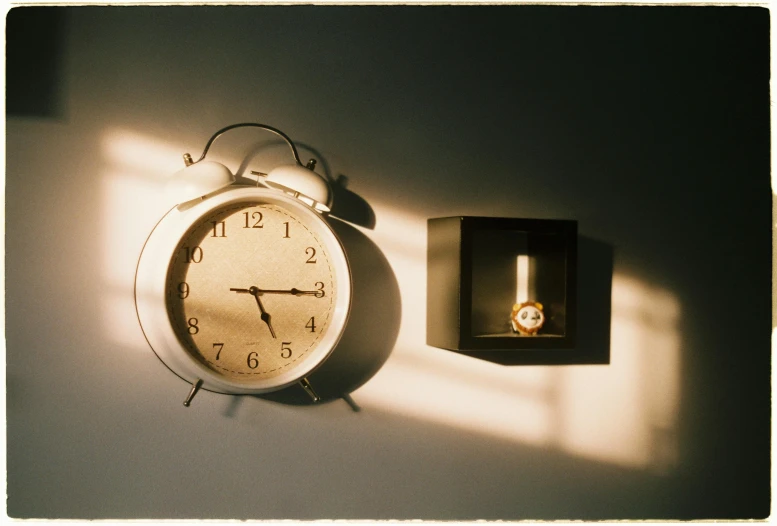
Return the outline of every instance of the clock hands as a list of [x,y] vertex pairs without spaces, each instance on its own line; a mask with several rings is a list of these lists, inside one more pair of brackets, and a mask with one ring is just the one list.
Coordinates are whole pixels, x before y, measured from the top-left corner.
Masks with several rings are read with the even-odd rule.
[[240,293],[248,293],[253,295],[257,303],[261,313],[261,318],[267,325],[270,331],[273,338],[277,338],[271,324],[270,318],[271,318],[270,314],[265,310],[263,306],[259,296],[261,291],[256,287],[251,287],[247,289],[230,288],[230,290]]
[[244,293],[253,295],[261,312],[261,318],[267,325],[273,338],[277,338],[271,323],[271,316],[265,309],[259,297],[263,294],[287,294],[297,296],[314,296],[319,298],[324,296],[323,289],[307,291],[295,288],[287,289],[260,289],[252,285],[250,288],[231,288],[228,290],[238,293]]
[[323,290],[306,291],[295,288],[287,289],[260,289],[257,287],[253,286],[249,288],[230,288],[230,291],[250,294],[254,297],[261,313],[261,318],[267,325],[273,338],[277,338],[271,323],[271,316],[265,309],[260,299],[261,294],[287,294],[297,296],[311,295],[317,297],[323,297]]
[[263,294],[288,294],[297,296],[310,295],[318,297],[322,297],[323,295],[321,290],[306,291],[295,288],[277,290],[279,289],[260,289],[256,287],[251,287],[250,289],[230,288],[230,291],[234,291],[240,293]]

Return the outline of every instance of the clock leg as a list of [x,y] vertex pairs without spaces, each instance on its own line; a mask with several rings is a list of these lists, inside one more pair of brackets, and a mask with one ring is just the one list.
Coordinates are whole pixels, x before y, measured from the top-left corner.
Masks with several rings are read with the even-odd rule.
[[312,399],[314,403],[319,402],[320,398],[315,392],[307,378],[303,378],[298,382],[300,386],[305,390]]
[[200,388],[203,382],[201,379],[197,379],[192,385],[191,389],[185,400],[182,404],[186,407],[190,406],[192,400]]
[[342,398],[349,406],[354,412],[360,412],[361,410],[360,405],[359,407],[356,403],[350,395],[350,394],[347,393],[342,396]]

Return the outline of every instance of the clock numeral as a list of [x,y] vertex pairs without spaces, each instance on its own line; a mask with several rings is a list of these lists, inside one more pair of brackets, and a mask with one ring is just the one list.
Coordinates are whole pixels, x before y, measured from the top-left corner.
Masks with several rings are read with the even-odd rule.
[[315,332],[316,327],[314,319],[314,317],[311,317],[305,327],[306,328],[310,329],[310,332]]
[[247,366],[251,369],[255,369],[258,367],[259,363],[257,357],[258,359],[258,353],[255,351],[248,353],[247,362]]
[[293,342],[282,342],[282,344],[281,357],[286,359],[291,357],[292,353],[292,350],[288,347]]
[[198,323],[198,319],[196,318],[191,318],[187,320],[188,326],[188,331],[190,335],[194,335],[198,333],[199,331]]
[[213,343],[213,349],[217,349],[216,358],[214,359],[219,360],[221,351],[223,350],[224,344],[225,343]]
[[316,292],[315,297],[320,298],[325,296],[326,295],[324,289],[324,283],[322,282],[316,282],[315,284],[316,288]]
[[305,251],[306,255],[309,255],[309,257],[306,262],[306,263],[310,263],[314,264],[318,261],[315,258],[316,251],[314,247],[307,247]]
[[190,288],[187,282],[180,282],[177,288],[179,299],[184,299],[188,297],[190,292]]
[[211,237],[226,237],[225,230],[225,221],[218,222],[212,221],[213,229]]
[[289,222],[284,222],[285,228],[285,233],[284,238],[290,238],[289,231]]
[[[243,228],[261,228],[265,227],[261,223],[263,219],[263,216],[261,212],[256,211],[251,214],[250,219],[256,219],[255,223],[251,227],[249,221],[249,212],[244,212],[243,214],[245,217],[245,223]],[[257,218],[258,215],[258,220]]]
[[183,249],[186,255],[186,263],[200,263],[203,258],[203,250],[198,246],[191,248],[187,246],[184,246]]

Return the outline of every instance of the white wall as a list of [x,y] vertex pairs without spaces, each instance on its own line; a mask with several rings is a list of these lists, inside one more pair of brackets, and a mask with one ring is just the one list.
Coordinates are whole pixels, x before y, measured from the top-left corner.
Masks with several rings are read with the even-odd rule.
[[[69,8],[59,49],[61,111],[48,117],[10,116],[7,120],[6,223],[7,454],[9,515],[19,517],[97,518],[404,519],[546,519],[763,517],[769,513],[770,216],[768,110],[768,12],[756,9],[340,7],[117,8]],[[301,392],[238,398],[202,392],[187,410],[180,404],[189,389],[150,352],[137,323],[132,297],[133,273],[141,245],[167,205],[158,192],[163,177],[179,168],[184,151],[197,155],[215,129],[240,121],[260,121],[283,129],[332,177],[346,175],[349,190],[370,204],[376,228],[339,227],[351,248],[361,315],[319,379],[325,392],[339,375],[347,375],[357,413],[343,399],[312,406]],[[613,254],[609,366],[505,367],[425,346],[426,219],[448,214],[574,219],[597,252],[581,253],[581,263],[609,272],[607,254]],[[217,141],[212,155],[231,163],[250,141],[268,141],[249,129]],[[381,310],[364,298],[373,296],[384,302]]]

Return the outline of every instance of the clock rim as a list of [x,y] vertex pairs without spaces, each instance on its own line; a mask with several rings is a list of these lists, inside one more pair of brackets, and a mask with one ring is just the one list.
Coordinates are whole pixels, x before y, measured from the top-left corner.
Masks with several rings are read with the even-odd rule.
[[[294,384],[312,373],[332,354],[344,331],[349,317],[352,295],[352,277],[349,263],[340,239],[322,215],[299,200],[277,190],[253,186],[233,185],[217,192],[189,206],[175,206],[163,216],[150,233],[141,251],[136,268],[134,292],[136,311],[141,329],[149,346],[160,361],[177,376],[191,384],[202,379],[202,389],[225,394],[259,394],[279,390]],[[259,203],[274,204],[289,209],[307,225],[312,226],[329,252],[337,279],[337,296],[329,328],[321,341],[301,364],[273,378],[239,382],[231,380],[201,363],[188,352],[177,336],[170,320],[166,304],[166,282],[175,249],[193,225],[218,209],[239,203]]]

